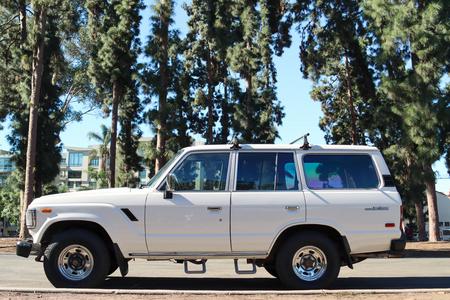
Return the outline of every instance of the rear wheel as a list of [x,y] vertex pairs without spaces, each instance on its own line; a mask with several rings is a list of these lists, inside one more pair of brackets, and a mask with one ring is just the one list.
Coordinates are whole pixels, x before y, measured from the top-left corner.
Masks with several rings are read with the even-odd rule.
[[277,254],[275,267],[278,272],[278,277],[285,286],[294,289],[315,289],[326,288],[337,278],[340,268],[340,258],[338,249],[334,242],[326,236],[319,233],[305,232],[293,236],[286,241],[280,248]]
[[86,230],[69,230],[55,236],[51,244],[46,248],[44,256],[44,267],[45,273],[48,279],[55,287],[64,288],[70,287],[81,288],[88,288],[97,286],[103,282],[110,269],[110,255],[102,239],[96,235]]
[[276,278],[278,278],[278,274],[276,270],[275,265],[272,263],[267,263],[269,264],[264,264],[264,267],[267,272],[271,275]]

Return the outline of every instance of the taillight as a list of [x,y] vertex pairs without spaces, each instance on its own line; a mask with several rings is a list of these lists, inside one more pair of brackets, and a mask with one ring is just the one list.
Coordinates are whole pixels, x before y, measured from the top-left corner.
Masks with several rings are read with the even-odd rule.
[[403,233],[404,229],[403,231],[403,207],[401,204],[400,209],[400,224],[399,222],[400,226],[400,229]]

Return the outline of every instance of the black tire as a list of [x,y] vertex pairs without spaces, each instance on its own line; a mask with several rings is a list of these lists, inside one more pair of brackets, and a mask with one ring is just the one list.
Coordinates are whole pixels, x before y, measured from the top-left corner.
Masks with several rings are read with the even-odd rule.
[[278,278],[278,274],[276,270],[275,265],[272,263],[268,263],[263,265],[266,271],[271,275],[276,278]]
[[[304,232],[292,236],[282,245],[277,253],[275,266],[277,271],[278,277],[283,284],[288,288],[293,289],[321,289],[329,287],[339,275],[341,261],[338,248],[333,241],[326,236],[316,232]],[[298,276],[294,270],[294,258],[299,250],[305,247],[313,251],[307,250],[299,260],[305,264],[297,264],[297,266],[305,266],[308,270],[309,266],[313,271],[308,272],[298,271]],[[326,262],[326,268],[316,268],[309,265],[315,266],[314,262]],[[309,281],[299,276],[308,277]],[[316,259],[310,259],[315,256],[319,258]],[[324,256],[325,260],[321,259],[321,255]]]
[[[54,236],[52,243],[45,249],[43,266],[45,273],[49,281],[57,288],[90,288],[98,286],[103,282],[109,271],[111,262],[109,252],[103,240],[95,234],[86,230],[70,229]],[[66,277],[71,275],[83,272],[88,269],[91,271],[86,276],[73,279]],[[68,266],[75,266],[81,263],[82,267],[78,270],[68,268]],[[62,252],[72,248],[72,254],[62,255]],[[59,262],[61,254],[62,263]],[[63,263],[66,258],[68,263]],[[57,266],[61,265],[61,269]]]
[[107,275],[111,275],[112,274],[118,269],[118,265],[115,259],[113,257],[110,262],[110,268]]

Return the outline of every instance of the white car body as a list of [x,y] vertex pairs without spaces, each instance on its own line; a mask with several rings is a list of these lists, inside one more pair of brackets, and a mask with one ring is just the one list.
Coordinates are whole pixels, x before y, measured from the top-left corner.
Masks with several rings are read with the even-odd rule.
[[[149,186],[139,189],[119,188],[51,195],[35,199],[28,209],[26,223],[33,240],[18,242],[16,249],[18,256],[28,257],[34,248],[38,261],[42,260],[46,276],[55,287],[95,287],[101,285],[105,278],[118,268],[123,277],[128,273],[128,260],[138,258],[153,260],[170,260],[183,264],[186,273],[205,273],[207,259],[233,258],[236,274],[254,274],[257,266],[265,268],[268,273],[277,278],[288,288],[312,289],[327,288],[338,277],[341,266],[353,268],[353,264],[370,257],[399,256],[405,247],[405,240],[402,228],[401,200],[381,154],[376,148],[364,146],[310,146],[305,142],[304,146],[292,145],[215,145],[188,147],[181,151],[150,180]],[[238,259],[246,259],[251,268],[239,266]],[[188,264],[201,265],[193,268]]]
[[[240,150],[231,150],[229,145],[190,146],[165,168],[151,186],[140,189],[120,188],[78,192],[45,196],[34,200],[28,209],[36,211],[36,225],[29,230],[33,238],[33,243],[43,243],[48,229],[63,221],[76,223],[91,222],[102,227],[113,243],[117,244],[125,258],[166,259],[233,258],[266,259],[279,238],[287,230],[296,226],[323,226],[336,231],[348,241],[349,255],[390,251],[391,240],[400,239],[401,200],[396,188],[385,183],[384,176],[389,175],[389,171],[380,152],[376,148],[364,146],[313,146],[308,150],[303,150],[297,145],[242,145]],[[302,163],[303,156],[309,154],[362,154],[371,156],[377,172],[380,186],[370,189],[312,190],[308,188]],[[271,151],[293,153],[296,161],[296,170],[299,175],[299,189],[291,191],[236,191],[237,155],[242,152],[267,152]],[[168,174],[188,155],[201,152],[230,152],[227,184],[224,191],[197,191],[173,192],[173,199],[164,199],[163,185]],[[128,209],[137,220],[133,221],[121,209]]]

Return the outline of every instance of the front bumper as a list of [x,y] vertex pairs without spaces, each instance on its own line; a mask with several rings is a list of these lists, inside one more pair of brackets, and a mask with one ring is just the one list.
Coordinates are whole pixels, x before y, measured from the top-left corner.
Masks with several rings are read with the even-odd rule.
[[16,247],[16,255],[19,256],[24,257],[26,258],[30,256],[30,254],[37,255],[41,252],[41,249],[40,244],[35,244],[30,240],[22,240],[17,242]]

